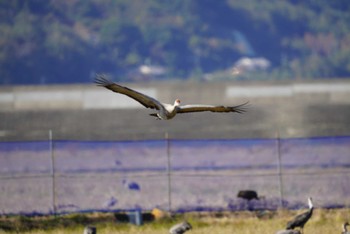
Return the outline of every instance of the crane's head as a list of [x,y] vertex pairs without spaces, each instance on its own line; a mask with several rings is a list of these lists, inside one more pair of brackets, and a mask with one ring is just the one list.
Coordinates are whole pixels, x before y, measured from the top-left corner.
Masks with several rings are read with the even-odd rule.
[[176,99],[174,103],[174,106],[179,106],[181,102],[179,99]]
[[312,198],[310,197],[309,196],[308,201],[309,209],[312,209],[313,207]]

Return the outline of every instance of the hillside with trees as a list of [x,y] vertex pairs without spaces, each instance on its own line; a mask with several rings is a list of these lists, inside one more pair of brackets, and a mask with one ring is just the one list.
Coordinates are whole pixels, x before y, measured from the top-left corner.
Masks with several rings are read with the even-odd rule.
[[[0,0],[0,84],[46,84],[69,83],[90,83],[95,73],[103,72],[111,75],[113,80],[128,81],[159,79],[196,79],[201,80],[210,76],[210,80],[241,79],[275,80],[286,79],[326,79],[350,77],[350,1],[342,0],[329,1],[325,0],[312,1],[292,0],[280,1],[193,0],[189,1],[145,0],[49,0],[45,1],[35,0]],[[251,71],[233,76],[229,71],[238,60],[244,58],[263,58],[270,62],[268,69]],[[160,69],[162,75],[148,75],[139,71],[142,65],[152,66]]]

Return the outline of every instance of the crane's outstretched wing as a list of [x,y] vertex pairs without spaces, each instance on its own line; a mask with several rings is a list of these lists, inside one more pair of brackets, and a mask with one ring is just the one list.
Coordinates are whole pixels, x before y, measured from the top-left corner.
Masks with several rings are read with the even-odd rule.
[[161,105],[161,103],[157,100],[151,97],[131,89],[117,84],[109,80],[102,74],[97,74],[95,79],[95,83],[100,86],[102,86],[114,92],[126,95],[135,100],[147,108],[150,108],[159,110]]
[[198,112],[208,111],[215,112],[233,112],[242,113],[246,112],[246,109],[248,102],[235,106],[223,106],[203,105],[186,105],[177,107],[177,113],[181,113]]

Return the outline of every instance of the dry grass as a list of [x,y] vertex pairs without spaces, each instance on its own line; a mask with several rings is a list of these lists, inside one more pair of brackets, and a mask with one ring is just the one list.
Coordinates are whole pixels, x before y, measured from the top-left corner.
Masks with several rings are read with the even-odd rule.
[[[268,211],[262,212],[251,212],[209,213],[190,213],[183,215],[179,215],[174,219],[164,219],[148,223],[141,226],[137,226],[123,223],[115,223],[112,214],[77,215],[73,215],[56,218],[52,217],[38,218],[25,218],[21,217],[1,218],[0,229],[0,233],[47,234],[70,234],[83,233],[84,226],[89,223],[97,227],[98,234],[109,234],[113,233],[118,234],[124,233],[135,234],[165,234],[172,225],[184,219],[188,220],[194,227],[188,234],[201,234],[205,233],[216,234],[231,234],[235,233],[248,234],[258,233],[265,234],[272,234],[281,229],[285,226],[286,222],[302,211],[293,211],[281,210],[277,212]],[[343,222],[350,220],[350,209],[341,209],[327,210],[316,209],[313,216],[304,228],[304,233],[317,233],[328,234],[341,233],[341,226]]]

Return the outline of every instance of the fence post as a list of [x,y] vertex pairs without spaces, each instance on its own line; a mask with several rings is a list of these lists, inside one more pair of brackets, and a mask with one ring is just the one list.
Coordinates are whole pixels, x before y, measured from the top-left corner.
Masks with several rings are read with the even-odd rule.
[[165,133],[165,137],[167,144],[167,168],[168,186],[168,210],[171,215],[172,205],[172,199],[171,194],[172,196],[171,176],[171,163],[170,148],[170,144],[168,132]]
[[284,200],[283,187],[282,170],[281,155],[281,151],[279,130],[276,135],[277,141],[277,149],[278,167],[278,171],[279,183],[280,201],[280,207],[283,208],[283,198]]
[[54,153],[53,136],[51,128],[49,131],[49,144],[50,148],[51,164],[51,170],[52,188],[52,202],[53,212],[55,216],[57,214],[56,205],[56,196],[55,171],[55,160]]

